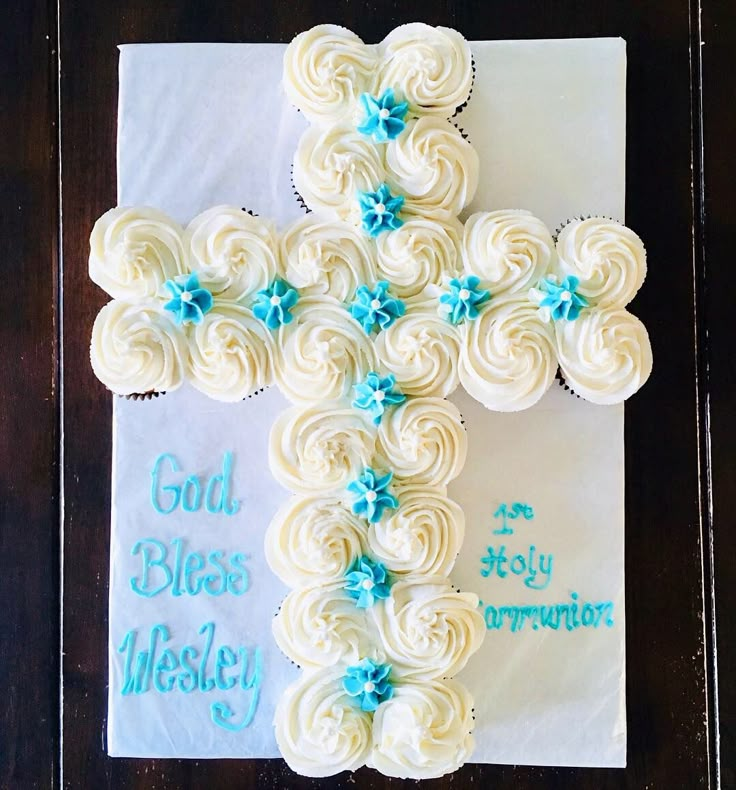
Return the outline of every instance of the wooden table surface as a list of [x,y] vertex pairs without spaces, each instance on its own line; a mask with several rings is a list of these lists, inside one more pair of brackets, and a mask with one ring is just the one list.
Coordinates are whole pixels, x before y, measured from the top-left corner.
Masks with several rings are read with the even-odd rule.
[[285,41],[317,22],[338,21],[374,42],[399,23],[418,20],[455,27],[471,39],[622,36],[628,41],[627,220],[648,244],[650,274],[634,308],[650,330],[656,364],[650,382],[626,407],[626,514],[628,766],[625,770],[549,769],[472,765],[427,787],[562,788],[671,788],[736,787],[736,620],[733,616],[736,538],[731,511],[736,502],[736,380],[731,319],[736,309],[735,110],[736,5],[707,0],[637,0],[582,3],[569,0],[469,0],[280,2],[169,0],[6,0],[0,37],[0,266],[0,346],[4,362],[0,390],[0,625],[0,682],[4,696],[0,724],[0,788],[79,788],[396,787],[415,783],[388,780],[367,769],[321,782],[294,776],[281,761],[170,761],[111,759],[105,756],[107,599],[112,401],[92,375],[87,356],[91,324],[106,297],[87,278],[88,235],[96,217],[114,204],[118,42],[205,41]]

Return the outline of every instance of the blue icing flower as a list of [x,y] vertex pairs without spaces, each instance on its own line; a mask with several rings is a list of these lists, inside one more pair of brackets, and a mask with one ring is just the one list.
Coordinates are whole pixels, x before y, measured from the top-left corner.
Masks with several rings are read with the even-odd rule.
[[381,379],[376,372],[369,372],[364,382],[354,385],[356,397],[352,402],[352,407],[370,411],[373,415],[373,423],[379,425],[382,417],[387,406],[399,404],[405,400],[406,396],[399,391],[394,389],[395,377],[392,373]]
[[392,197],[388,185],[384,183],[374,192],[358,192],[357,196],[362,214],[362,227],[372,238],[378,235],[383,231],[397,229],[403,225],[403,221],[397,217],[404,203],[404,197],[400,195]]
[[408,102],[396,102],[393,89],[389,88],[377,99],[367,93],[363,93],[360,99],[361,104],[365,113],[365,119],[362,125],[357,127],[358,132],[371,136],[375,142],[380,143],[396,138],[405,128],[404,118],[408,110]]
[[579,285],[579,278],[569,275],[559,284],[552,278],[546,278],[541,281],[539,288],[542,293],[546,294],[540,303],[540,307],[550,308],[551,317],[555,320],[564,319],[574,321],[579,317],[581,310],[589,305],[587,299],[576,291]]
[[382,330],[387,328],[399,317],[405,314],[405,304],[400,300],[393,297],[388,293],[389,285],[388,281],[378,281],[373,292],[365,285],[360,285],[356,291],[356,296],[350,307],[351,315],[362,324],[364,330],[369,334],[377,327]]
[[343,679],[343,687],[347,694],[359,701],[361,709],[368,712],[374,712],[381,703],[392,698],[393,694],[393,687],[389,679],[392,665],[376,663],[366,658],[357,665],[346,668],[346,673]]
[[384,565],[378,562],[373,562],[370,558],[363,556],[356,561],[349,572],[345,575],[346,585],[345,589],[349,596],[356,600],[356,607],[363,609],[373,606],[376,601],[388,598],[390,594],[390,586],[387,580],[387,573]]
[[200,286],[197,274],[179,275],[175,279],[166,281],[165,286],[169,291],[173,298],[164,305],[165,309],[175,313],[175,319],[177,324],[193,323],[198,325],[203,319],[204,315],[212,309],[213,303],[213,298],[210,291]]
[[478,288],[480,280],[477,276],[471,275],[460,278],[453,278],[449,280],[449,292],[440,296],[441,309],[452,324],[458,324],[464,320],[474,320],[478,315],[478,307],[487,302],[491,297],[490,291]]
[[289,324],[293,318],[290,311],[296,304],[298,300],[298,292],[290,286],[288,282],[280,278],[276,278],[268,288],[260,291],[256,295],[256,302],[253,307],[253,312],[256,317],[264,322],[269,329],[276,329],[282,324]]
[[357,500],[353,503],[352,510],[357,515],[364,515],[370,523],[375,523],[381,520],[384,509],[395,509],[398,505],[398,500],[392,495],[388,488],[394,473],[390,472],[380,478],[371,467],[367,467],[358,479],[348,485],[347,490],[357,495]]

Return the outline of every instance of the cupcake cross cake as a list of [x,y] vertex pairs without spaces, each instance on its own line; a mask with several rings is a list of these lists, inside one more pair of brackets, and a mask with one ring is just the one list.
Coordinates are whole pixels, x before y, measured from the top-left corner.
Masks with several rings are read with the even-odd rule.
[[[641,239],[619,220],[560,198],[556,228],[522,205],[482,204],[499,164],[485,165],[479,152],[509,133],[487,123],[514,91],[498,87],[499,75],[590,58],[621,81],[624,59],[621,41],[585,49],[585,42],[468,43],[457,31],[416,23],[397,28],[374,46],[344,28],[323,24],[299,35],[286,47],[247,45],[167,49],[172,71],[188,58],[207,74],[246,54],[250,73],[229,78],[252,112],[243,122],[279,132],[223,149],[227,167],[240,168],[245,189],[230,200],[189,197],[188,215],[174,189],[158,193],[126,170],[127,151],[148,143],[156,125],[137,90],[155,62],[163,80],[167,69],[156,46],[122,49],[119,205],[103,215],[92,230],[89,275],[110,297],[92,328],[91,365],[99,380],[115,394],[110,603],[110,701],[107,749],[116,756],[281,757],[300,775],[325,776],[367,765],[388,776],[431,779],[471,761],[621,766],[625,758],[623,635],[623,402],[645,383],[653,364],[647,331],[627,308],[646,278],[646,255]],[[214,169],[190,181],[203,195],[230,196]],[[273,179],[250,178],[240,154],[271,166]],[[512,146],[505,162],[512,174],[517,162]]]

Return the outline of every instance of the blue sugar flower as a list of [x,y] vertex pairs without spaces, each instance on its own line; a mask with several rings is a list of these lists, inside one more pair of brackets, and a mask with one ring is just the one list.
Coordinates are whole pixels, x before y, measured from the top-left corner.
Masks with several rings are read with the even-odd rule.
[[449,280],[449,292],[440,296],[441,309],[452,324],[458,324],[464,320],[474,320],[478,315],[478,308],[491,298],[490,292],[478,287],[480,280],[477,276],[470,275],[460,278],[453,278]]
[[269,329],[275,330],[282,324],[289,324],[293,318],[290,311],[296,304],[298,300],[298,292],[290,286],[288,282],[280,278],[276,278],[268,288],[260,291],[256,295],[256,302],[253,307],[253,312],[256,317],[264,322]]
[[395,138],[404,130],[405,126],[404,118],[408,110],[408,102],[396,102],[393,89],[389,88],[377,99],[365,92],[361,96],[360,101],[365,113],[365,118],[363,124],[357,127],[358,132],[372,137],[374,142],[382,143]]
[[377,523],[381,518],[385,509],[395,509],[398,505],[398,500],[392,495],[388,488],[394,473],[390,472],[380,478],[371,467],[367,467],[358,479],[348,485],[347,490],[357,495],[356,500],[351,508],[356,515],[364,515],[370,523]]
[[372,712],[376,710],[381,703],[392,698],[393,694],[393,687],[389,679],[391,671],[391,664],[379,664],[365,658],[357,666],[346,667],[346,674],[343,679],[343,687],[347,694],[360,701],[360,706],[363,711]]
[[390,592],[390,586],[387,580],[387,573],[384,565],[378,562],[373,562],[370,558],[363,556],[356,561],[349,572],[345,575],[346,585],[345,589],[349,596],[356,600],[356,607],[363,609],[371,607],[377,600],[389,598]]
[[399,404],[405,400],[406,396],[399,391],[394,389],[395,377],[392,373],[381,379],[376,372],[369,372],[364,382],[354,385],[356,397],[352,402],[352,407],[370,411],[373,415],[373,424],[379,424],[387,406]]
[[361,323],[366,333],[370,334],[377,327],[382,330],[387,328],[399,317],[405,314],[405,304],[400,300],[393,297],[388,293],[389,285],[388,281],[378,281],[373,292],[365,284],[358,287],[355,298],[350,307],[350,311],[353,317]]
[[362,227],[371,237],[375,237],[385,230],[395,230],[402,226],[403,222],[398,215],[404,203],[404,196],[398,195],[392,198],[388,185],[384,183],[374,192],[364,192],[358,191],[357,195],[362,215]]
[[174,313],[177,324],[193,323],[198,325],[203,319],[204,315],[212,309],[213,303],[213,298],[210,291],[200,286],[197,274],[178,275],[175,279],[166,281],[165,286],[169,291],[173,298],[164,305],[165,309]]
[[576,291],[579,285],[579,278],[569,275],[559,284],[552,277],[543,279],[539,286],[539,290],[545,295],[539,306],[550,308],[550,315],[555,320],[564,319],[574,321],[579,317],[581,310],[589,305],[587,299]]

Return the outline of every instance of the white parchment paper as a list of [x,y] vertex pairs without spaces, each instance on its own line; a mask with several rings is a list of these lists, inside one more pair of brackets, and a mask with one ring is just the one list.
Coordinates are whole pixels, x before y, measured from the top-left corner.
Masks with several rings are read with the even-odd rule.
[[[199,757],[278,757],[271,724],[275,701],[297,670],[281,655],[270,637],[270,620],[285,592],[264,561],[262,543],[267,523],[286,494],[271,480],[266,461],[267,428],[286,401],[273,389],[236,405],[218,404],[186,388],[148,402],[115,399],[110,602],[110,670],[108,750],[111,755]],[[514,415],[489,413],[462,392],[454,397],[469,427],[469,457],[465,472],[450,490],[467,514],[466,542],[452,578],[461,588],[476,591],[486,604],[505,606],[565,603],[574,591],[583,600],[613,602],[613,625],[599,628],[490,630],[483,648],[461,676],[476,697],[476,761],[548,765],[615,766],[625,765],[623,408],[596,408],[555,387],[536,408]],[[292,195],[289,175],[292,155],[306,122],[287,103],[280,86],[283,44],[179,44],[121,46],[118,146],[118,203],[161,207],[183,223],[218,202],[237,204],[286,224],[303,212]],[[576,213],[601,213],[624,219],[625,45],[620,39],[472,43],[477,71],[471,104],[454,120],[468,132],[482,160],[480,186],[472,210],[524,207],[534,211],[553,228]],[[118,650],[127,632],[136,630],[142,643],[155,623],[166,625],[176,646],[198,643],[198,627],[215,621],[217,644],[260,646],[265,657],[261,697],[253,724],[236,734],[211,724],[211,703],[226,700],[236,722],[246,710],[249,691],[122,694],[123,656]],[[247,553],[252,585],[245,596],[138,596],[131,591],[130,579],[141,574],[141,557],[130,554],[135,541],[153,536],[165,543],[178,536],[192,549]],[[150,505],[151,468],[159,453],[174,453],[186,474],[217,475],[225,452],[233,452],[233,486],[242,508],[234,517],[180,511],[161,517]],[[552,579],[545,590],[527,588],[519,575],[481,577],[483,555],[504,543],[510,556],[534,546],[554,557]],[[513,535],[494,535],[500,523],[492,516],[501,502],[531,503],[535,519],[515,522]]]

